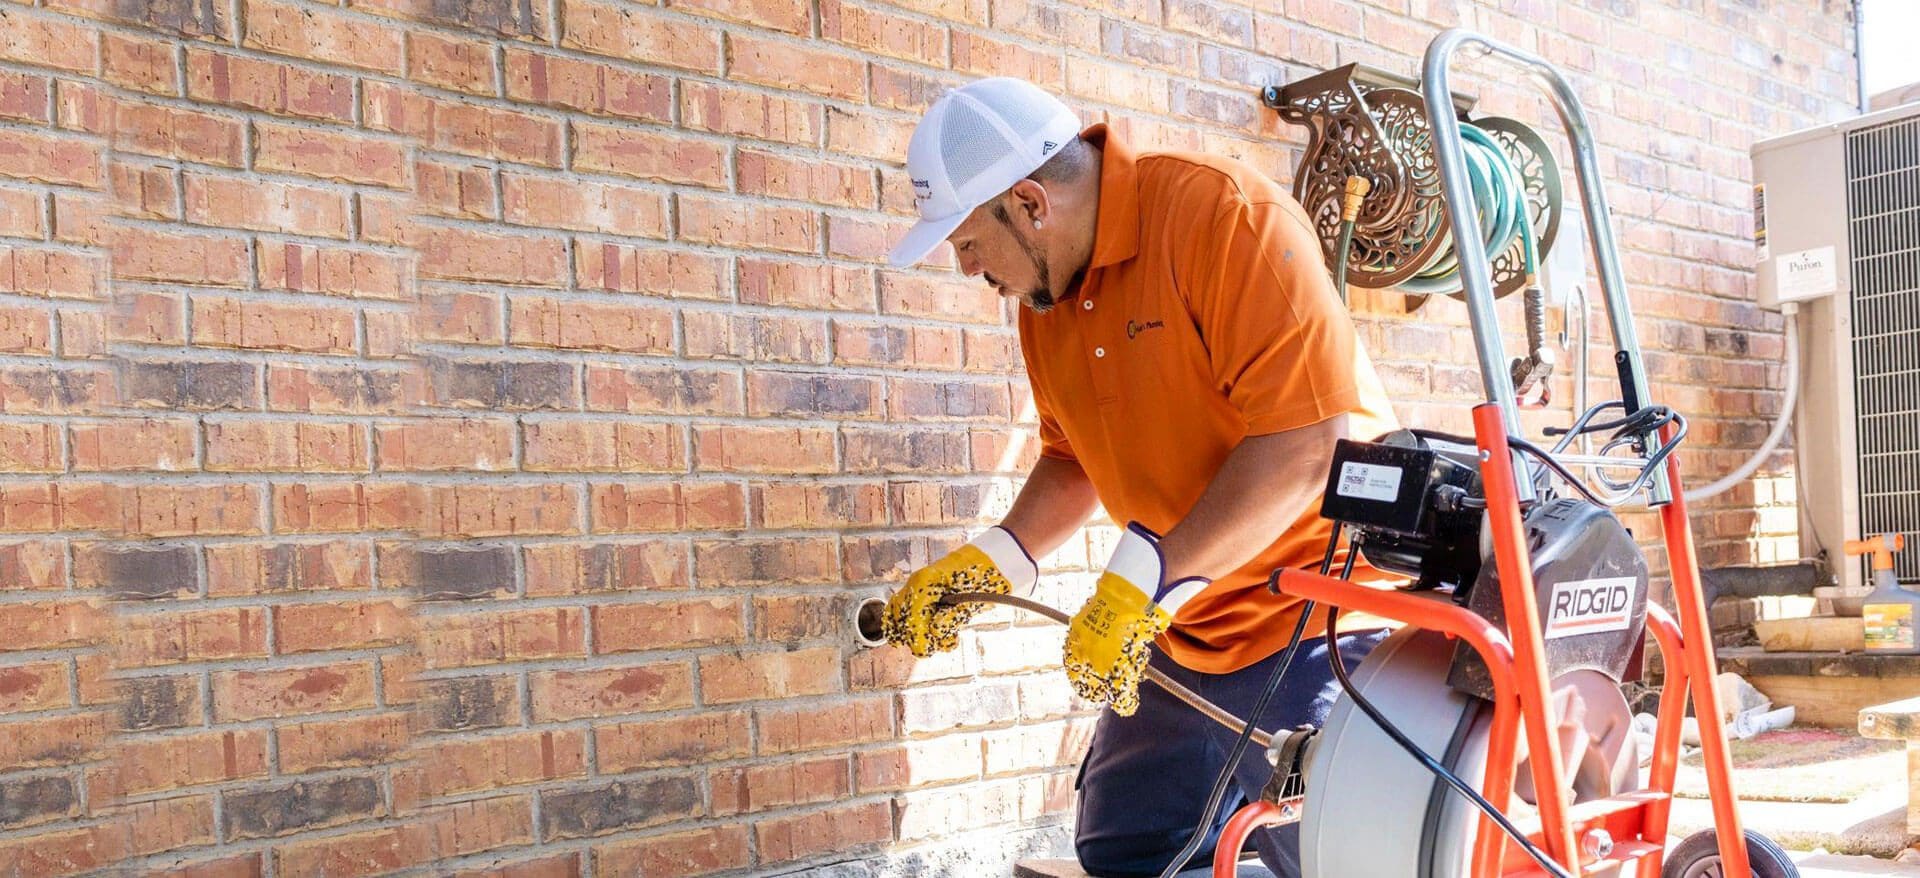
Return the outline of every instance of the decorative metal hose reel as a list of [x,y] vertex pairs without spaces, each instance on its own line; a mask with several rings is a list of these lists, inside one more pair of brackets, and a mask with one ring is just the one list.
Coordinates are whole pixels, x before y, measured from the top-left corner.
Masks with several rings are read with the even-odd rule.
[[[1370,289],[1396,288],[1410,296],[1409,310],[1417,309],[1431,293],[1462,298],[1455,239],[1446,214],[1425,101],[1413,81],[1351,63],[1284,86],[1265,88],[1262,101],[1287,121],[1310,128],[1311,135],[1295,178],[1294,195],[1311,217],[1344,299],[1346,283]],[[1454,106],[1460,117],[1480,227],[1470,238],[1486,249],[1496,298],[1525,288],[1528,356],[1512,361],[1513,380],[1522,395],[1538,394],[1535,403],[1543,403],[1555,356],[1545,345],[1545,302],[1537,280],[1538,268],[1556,238],[1564,198],[1558,167],[1546,140],[1524,123],[1503,117],[1469,118],[1472,100],[1456,94]]]

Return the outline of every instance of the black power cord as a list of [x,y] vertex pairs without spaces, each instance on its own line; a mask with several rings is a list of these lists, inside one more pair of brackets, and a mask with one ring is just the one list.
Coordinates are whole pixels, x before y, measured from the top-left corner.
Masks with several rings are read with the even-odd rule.
[[[1208,797],[1205,809],[1186,845],[1162,871],[1159,878],[1171,878],[1186,867],[1209,834],[1237,766],[1244,755],[1258,718],[1262,715],[1293,660],[1308,621],[1316,609],[1315,601],[1307,601],[1302,608],[1281,659],[1269,676],[1255,705],[1244,721],[1244,726],[1216,778]],[[1319,568],[1320,575],[1326,575],[1330,569],[1342,534],[1343,524],[1335,521],[1335,526]],[[1350,551],[1343,574],[1350,573],[1357,551],[1357,547]],[[1274,592],[1281,571],[1276,570],[1269,579],[1269,590]]]
[[[1329,661],[1334,674],[1348,698],[1397,744],[1413,758],[1480,809],[1529,854],[1545,870],[1556,878],[1572,878],[1571,874],[1536,846],[1496,808],[1469,785],[1423,750],[1403,733],[1360,693],[1350,680],[1341,657],[1337,638],[1329,636]],[[1327,609],[1327,627],[1330,632],[1334,630],[1340,610],[1336,606]]]

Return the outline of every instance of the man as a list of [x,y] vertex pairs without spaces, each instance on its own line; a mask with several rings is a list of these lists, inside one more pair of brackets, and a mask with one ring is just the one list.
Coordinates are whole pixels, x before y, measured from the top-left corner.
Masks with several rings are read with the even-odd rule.
[[[914,576],[889,602],[885,622],[889,639],[923,656],[955,646],[955,630],[979,609],[939,605],[941,595],[967,591],[1025,591],[1037,578],[1037,563],[1087,522],[1099,504],[1127,528],[1095,592],[1068,629],[1064,665],[1078,695],[1105,704],[1081,772],[1075,847],[1084,868],[1095,876],[1156,875],[1189,840],[1234,735],[1139,678],[1148,663],[1242,716],[1249,712],[1295,624],[1300,601],[1265,589],[1271,570],[1318,564],[1332,528],[1316,514],[1336,438],[1372,438],[1395,426],[1383,391],[1335,293],[1307,215],[1277,184],[1242,163],[1203,155],[1135,153],[1102,124],[1082,130],[1066,105],[1025,81],[993,77],[956,89],[930,108],[911,138],[907,164],[921,219],[889,257],[895,266],[911,266],[947,240],[963,270],[1023,304],[1017,328],[1040,422],[1041,456],[1002,523]],[[1316,623],[1259,725],[1269,730],[1322,722],[1337,690]],[[1293,827],[1256,836],[1263,859],[1279,874],[1297,874]],[[1270,772],[1256,746],[1235,770],[1242,795],[1256,796]],[[1379,637],[1343,636],[1343,656],[1354,663]],[[1234,802],[1222,808],[1198,857],[1206,857]]]

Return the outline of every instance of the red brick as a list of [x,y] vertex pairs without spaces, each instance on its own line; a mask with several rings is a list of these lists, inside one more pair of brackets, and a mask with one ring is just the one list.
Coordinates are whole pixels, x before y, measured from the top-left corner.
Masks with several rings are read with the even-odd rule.
[[815,211],[746,202],[724,201],[682,194],[679,199],[679,226],[681,239],[689,242],[754,249],[768,249],[810,254],[816,252],[820,239],[819,216]]
[[207,424],[207,467],[209,471],[259,472],[264,471],[304,472],[366,472],[368,467],[364,427],[350,424],[239,421]]
[[380,368],[281,366],[269,365],[267,377],[267,399],[270,410],[322,414],[400,413],[427,401],[426,384],[414,367]]
[[69,299],[96,300],[105,298],[105,263],[95,255],[62,250],[16,247],[0,247],[0,291],[39,297]]
[[356,196],[359,218],[359,239],[366,243],[413,246],[413,219],[417,206],[414,199],[360,192]]
[[348,483],[281,484],[273,485],[273,517],[276,533],[331,533],[418,529],[426,521],[429,502],[425,489],[417,485],[354,482]]
[[563,729],[435,741],[432,747],[426,748],[421,760],[423,792],[436,796],[564,778],[584,776],[584,734],[580,730]]
[[814,157],[791,156],[742,148],[735,162],[739,191],[743,193],[855,208],[872,209],[876,204],[877,192],[874,171],[869,167],[824,161]]
[[868,696],[820,707],[809,706],[786,710],[763,708],[757,712],[761,753],[786,753],[868,743],[891,739],[894,734],[892,696]]
[[[955,328],[852,323],[836,321],[834,347],[838,364],[905,367],[951,371],[962,367],[962,331]],[[1005,368],[994,370],[995,374],[1011,373],[1019,362],[1017,358]]]
[[120,494],[115,486],[92,484],[12,484],[0,483],[0,533],[45,532],[68,530],[117,530],[123,525]]
[[176,203],[178,191],[173,171],[169,168],[135,166],[116,160],[109,167],[110,187],[122,218],[177,219],[179,215]]
[[318,8],[261,0],[247,0],[244,9],[245,31],[242,45],[272,53],[398,75],[402,72],[402,45],[401,30]]
[[990,324],[1001,324],[1002,304],[997,294],[980,282],[969,279],[947,279],[915,277],[884,272],[880,279],[880,297],[883,313]]
[[734,371],[644,366],[631,368],[588,365],[585,376],[587,410],[655,414],[738,414],[744,411],[739,372]]
[[534,839],[532,802],[530,796],[500,796],[481,800],[464,802],[423,812],[419,819],[432,838],[429,848],[442,858],[458,857],[505,846],[530,844]]
[[596,848],[595,863],[598,870],[621,875],[639,874],[664,878],[687,878],[743,868],[751,864],[747,828],[739,825],[725,825],[613,843]]
[[250,57],[207,51],[191,47],[186,51],[187,95],[195,101],[222,104],[274,114],[343,122],[351,121],[354,108],[352,78],[342,75]]
[[555,544],[529,546],[525,551],[526,592],[529,597],[565,594],[581,594],[633,590],[684,590],[690,587],[687,545],[683,542],[662,540],[633,543]]
[[446,294],[432,293],[422,297],[417,313],[421,337],[426,340],[481,345],[499,345],[505,342],[505,331],[497,295],[451,292]]
[[[947,66],[947,28],[918,19],[891,14],[834,0],[823,0],[820,7],[821,36],[863,52],[889,56],[938,68]],[[961,33],[954,32],[954,39],[960,39]]]
[[685,708],[693,704],[691,668],[683,662],[661,662],[646,665],[585,670],[540,671],[529,674],[533,720],[540,723],[591,717]]
[[303,875],[325,875],[331,878],[356,878],[393,872],[420,865],[430,860],[432,855],[421,826],[403,825],[398,827],[380,829],[290,843],[277,848],[274,853],[278,873]]
[[185,176],[186,220],[194,224],[323,237],[344,238],[349,236],[347,203],[344,195],[335,190],[264,181],[189,174]]
[[411,80],[451,90],[489,96],[496,94],[493,69],[493,52],[488,44],[477,41],[452,38],[429,32],[411,31],[407,35],[408,75]]
[[767,305],[822,310],[872,312],[876,309],[873,275],[870,269],[772,261],[742,257],[739,261],[740,299],[743,304]]
[[380,544],[378,557],[383,589],[409,591],[414,599],[424,601],[510,598],[516,589],[514,555],[510,546],[480,546],[464,543],[445,545],[394,542]]
[[820,364],[827,359],[827,321],[818,318],[721,312],[687,311],[682,314],[683,354],[690,359],[740,359],[754,362]]
[[549,608],[495,613],[472,613],[455,616],[430,616],[419,619],[418,648],[428,667],[439,668],[522,660],[585,655],[583,613],[579,608]]
[[94,74],[98,30],[60,18],[26,15],[0,8],[0,60],[43,68],[51,68],[84,74]]
[[810,49],[800,44],[746,36],[742,31],[729,32],[727,44],[728,75],[731,79],[786,89],[796,89],[861,104],[866,98],[867,64],[863,57]]
[[129,855],[128,840],[123,827],[114,823],[105,823],[86,828],[37,834],[0,842],[0,859],[10,864],[11,869],[20,875],[47,876],[84,874],[112,868]]
[[1052,93],[1063,91],[1063,54],[1056,49],[1053,53],[1038,51],[1021,44],[1001,41],[986,36],[955,30],[952,34],[952,66],[954,70],[976,75],[1005,75],[1023,78]]
[[633,473],[657,472],[668,473],[685,472],[687,467],[685,429],[677,425],[602,421],[539,421],[526,423],[523,428],[525,454],[524,467],[531,471],[579,472],[603,471]]
[[564,178],[539,177],[510,174],[503,177],[504,219],[509,223],[546,229],[558,228],[618,235],[662,238],[666,236],[665,203],[659,193],[637,188]]
[[642,248],[608,242],[576,241],[574,249],[577,282],[580,288],[611,292],[636,292],[658,297],[712,300],[727,300],[731,293],[727,259],[670,247]]
[[420,138],[424,146],[443,151],[553,167],[560,167],[562,135],[560,122],[509,110],[433,99],[412,88],[366,81],[363,85],[363,111],[366,127]]
[[416,189],[424,213],[455,218],[493,219],[498,217],[495,207],[496,191],[492,170],[482,165],[459,166],[424,160],[415,163]]
[[56,192],[53,197],[54,215],[53,238],[67,243],[98,247],[104,246],[110,241],[108,224],[111,207],[106,199],[87,194],[71,192]]
[[[106,325],[105,315],[97,311],[74,309],[60,309],[60,338],[58,354],[64,359],[99,359],[107,356]],[[0,350],[6,349],[8,328],[6,317],[0,312]],[[18,352],[26,353],[31,352],[31,347]]]
[[737,530],[745,527],[744,497],[739,485],[707,482],[680,483],[655,483],[595,484],[591,486],[592,533],[627,532],[667,532],[697,530]]
[[622,60],[643,58],[654,64],[701,73],[718,74],[720,33],[716,28],[640,12],[619,6],[581,0],[567,0],[563,4],[563,18],[566,23],[559,45]]
[[510,421],[494,419],[436,419],[376,425],[377,465],[381,471],[421,471],[444,470],[501,471],[513,469],[513,425]]
[[898,157],[904,155],[913,129],[913,122],[880,117],[872,113],[852,113],[829,106],[825,112],[826,146],[830,152],[874,159],[886,162],[898,161]]
[[365,591],[371,588],[372,572],[371,555],[367,544],[350,542],[222,544],[206,547],[207,592],[209,597],[311,591]]
[[260,494],[254,485],[165,486],[161,485],[139,485],[128,490],[123,498],[123,529],[128,535],[154,537],[236,535],[261,533]]
[[564,241],[556,238],[494,234],[447,228],[422,230],[419,246],[420,254],[419,272],[422,277],[510,284],[556,285],[564,281],[568,269]]
[[682,183],[717,188],[726,187],[726,147],[724,143],[682,136],[667,135],[619,126],[574,122],[574,168],[671,183]]
[[516,297],[512,300],[510,343],[522,346],[609,350],[627,354],[671,354],[674,348],[672,311],[664,308],[626,305],[608,305],[559,299]]
[[0,765],[10,770],[43,764],[68,765],[97,757],[108,733],[108,713],[84,713],[0,724]]
[[179,94],[172,47],[164,41],[139,38],[112,32],[103,33],[101,45],[102,78],[111,83],[133,89],[170,96]]
[[276,651],[283,654],[328,650],[369,648],[404,643],[411,635],[411,617],[403,604],[395,600],[336,604],[298,604],[278,607],[275,611]]
[[891,804],[885,801],[850,805],[792,816],[767,818],[754,826],[756,845],[762,864],[768,864],[803,859],[825,853],[845,853],[866,845],[879,844],[891,839],[893,832]]
[[61,661],[19,663],[0,669],[0,715],[22,713],[68,707],[72,700],[68,690],[66,663]]
[[699,584],[708,587],[728,587],[750,585],[836,583],[840,581],[838,546],[832,538],[792,537],[787,538],[739,539],[701,541],[695,543],[695,571]]
[[265,872],[263,864],[264,853],[255,852],[241,855],[191,862],[155,874],[157,878],[257,878]]
[[947,833],[954,825],[977,826],[992,826],[1012,823],[1020,818],[1021,785],[1018,781],[1008,780],[947,790],[912,792],[899,798],[900,822],[898,836],[902,839],[923,839]]
[[703,702],[708,704],[820,695],[843,690],[840,654],[837,648],[823,647],[809,650],[705,655],[699,661]]
[[215,722],[230,722],[347,710],[371,706],[374,702],[373,672],[370,663],[345,663],[314,667],[257,671],[216,672],[213,676],[213,702]]
[[595,631],[594,650],[596,654],[671,649],[693,646],[741,643],[745,637],[744,604],[737,598],[712,598],[699,600],[594,606],[592,615]]
[[345,5],[368,13],[434,23],[473,33],[488,34],[513,39],[547,41],[551,26],[545,7],[492,4],[434,3],[429,0],[353,0]]
[[0,544],[0,591],[65,589],[67,576],[66,551],[64,543],[44,542],[12,542]]
[[463,360],[435,359],[429,363],[434,402],[440,406],[497,410],[562,410],[578,408],[578,372],[572,363],[552,360]]
[[51,352],[52,314],[44,309],[31,307],[27,308],[0,308],[0,352],[22,354],[47,354]]
[[886,523],[885,493],[881,485],[874,483],[839,484],[821,484],[810,482],[756,484],[752,490],[756,527],[777,530],[790,529],[879,527]]
[[128,419],[96,424],[76,424],[71,429],[71,445],[75,471],[155,470],[170,471],[190,471],[197,468],[194,422],[187,420]]
[[73,185],[94,188],[101,183],[103,149],[100,145],[82,140],[23,131],[10,131],[4,143],[0,145],[0,177],[12,177],[47,183]]
[[830,801],[847,797],[852,792],[846,755],[835,755],[802,761],[785,761],[768,764],[713,770],[710,774],[714,813],[721,816]]
[[364,315],[366,339],[365,357],[376,359],[392,359],[411,358],[420,339],[414,314],[405,312],[381,310],[377,311],[369,310]]
[[0,472],[15,473],[56,473],[66,469],[61,449],[59,424],[49,423],[0,422]]
[[801,36],[809,35],[811,20],[809,4],[795,0],[670,0],[666,5],[697,15],[773,29]]
[[933,75],[876,62],[872,65],[870,104],[876,107],[922,113],[943,95],[961,82],[942,75]]
[[599,115],[618,116],[652,122],[668,122],[671,117],[672,97],[671,80],[666,76],[630,71],[609,65],[572,58],[531,52],[511,47],[505,51],[505,85],[507,97],[515,102],[536,103]]
[[379,764],[404,752],[410,741],[407,714],[387,713],[378,715],[280,726],[276,728],[280,770],[286,773],[298,773],[320,769],[363,764]]
[[406,258],[385,252],[291,242],[261,242],[256,247],[260,287],[355,298],[400,301],[411,295]]
[[136,228],[120,228],[115,231],[112,249],[112,272],[120,279],[236,286],[246,284],[250,274],[245,239],[233,237],[171,234]]
[[237,728],[223,732],[193,732],[168,736],[145,736],[117,742],[112,765],[102,780],[110,792],[126,795],[167,790],[267,775],[267,731],[262,728]]
[[238,168],[243,165],[243,123],[235,119],[197,111],[119,101],[111,107],[113,143],[116,148],[140,154]]
[[404,144],[395,141],[270,123],[259,123],[255,125],[254,165],[256,169],[348,182],[393,187],[408,186],[410,171]]
[[619,773],[670,766],[699,764],[748,756],[752,751],[749,716],[740,712],[704,711],[696,714],[660,720],[599,725],[594,730],[598,769],[604,773]]
[[[681,82],[681,118],[683,127],[691,130],[806,146],[817,146],[826,127],[821,106],[812,102],[733,87],[690,82]],[[901,139],[902,150],[888,159],[895,162],[904,153],[905,140]]]
[[128,854],[136,856],[210,844],[216,841],[214,817],[214,796],[210,795],[170,798],[158,801],[141,803],[118,810],[110,816],[117,821],[123,821],[130,838]]
[[202,346],[276,350],[323,354],[354,354],[358,345],[354,313],[351,309],[196,296],[191,299],[194,344]]
[[383,655],[378,660],[381,670],[385,703],[389,705],[402,705],[415,703],[421,699],[420,673],[425,667],[424,661],[417,653],[407,653]]
[[428,536],[469,538],[480,537],[579,533],[580,525],[577,516],[579,502],[576,488],[571,485],[537,485],[498,487],[479,485],[455,485],[434,490],[434,514],[426,530]]
[[0,117],[45,125],[52,120],[49,110],[49,97],[52,91],[52,80],[47,77],[11,71],[0,72]]
[[[46,236],[47,226],[43,214],[43,200],[39,192],[26,190],[0,189],[0,236],[40,239]],[[0,88],[4,88],[6,74],[0,72]]]
[[266,656],[267,615],[259,608],[220,608],[118,616],[112,637],[117,649],[115,660],[125,667],[142,667],[180,662]]
[[704,471],[787,473],[829,473],[835,470],[835,451],[836,433],[833,429],[716,426],[696,428],[694,435],[695,469]]

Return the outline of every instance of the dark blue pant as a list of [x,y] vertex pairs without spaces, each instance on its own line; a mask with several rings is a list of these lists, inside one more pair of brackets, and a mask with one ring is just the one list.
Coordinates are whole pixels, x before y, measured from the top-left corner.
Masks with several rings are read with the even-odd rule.
[[[1103,710],[1081,769],[1075,844],[1083,870],[1100,878],[1156,876],[1187,843],[1206,805],[1206,799],[1237,734],[1202,715],[1149,681],[1141,683],[1139,711],[1128,718]],[[1340,690],[1329,666],[1325,639],[1302,640],[1297,655],[1258,723],[1260,729],[1277,732],[1306,724],[1321,726]],[[1280,654],[1228,675],[1203,674],[1180,667],[1155,648],[1149,664],[1238,717],[1250,714]],[[1208,863],[1223,826],[1239,805],[1258,797],[1272,773],[1261,747],[1250,741],[1207,837],[1187,868]],[[1297,826],[1257,831],[1252,835],[1264,863],[1282,878],[1299,875]],[[1350,671],[1387,632],[1366,632],[1341,636],[1341,655]]]

